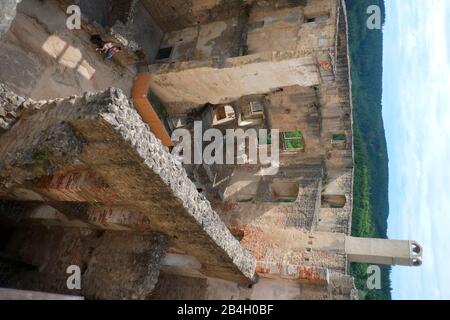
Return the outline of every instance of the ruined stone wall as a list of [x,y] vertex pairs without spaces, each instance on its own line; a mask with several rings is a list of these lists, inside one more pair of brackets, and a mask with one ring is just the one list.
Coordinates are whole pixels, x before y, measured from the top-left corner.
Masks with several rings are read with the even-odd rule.
[[[213,203],[224,221],[236,236],[240,237],[244,235],[246,226],[255,225],[276,226],[282,228],[298,228],[311,229],[320,201],[320,190],[322,174],[322,167],[318,165],[303,164],[296,167],[281,167],[277,175],[259,177],[257,169],[244,168],[235,170],[225,190],[225,197],[224,202],[219,201]],[[275,198],[272,189],[275,182],[279,184],[285,182],[297,184],[299,189],[295,201],[284,203]]]
[[[173,47],[173,52],[168,60],[170,62],[192,60],[203,60],[213,57],[224,59],[228,57],[265,52],[273,52],[298,51],[307,52],[332,47],[334,43],[335,29],[336,22],[335,1],[331,0],[322,0],[318,3],[314,1],[305,6],[282,8],[239,7],[236,3],[234,15],[224,15],[222,19],[207,23],[201,22],[196,25],[166,33],[160,47],[164,48]],[[323,21],[311,22],[307,20],[324,15],[328,17]]]
[[[288,7],[279,9],[267,8],[259,8],[252,11],[249,19],[248,42],[248,51],[250,54],[259,52],[270,51],[305,51],[331,47],[334,41],[335,20],[336,14],[335,10],[336,6],[334,0],[309,1],[305,6]],[[326,14],[329,18],[323,21],[309,22],[308,19],[319,17]]]
[[[14,271],[2,286],[19,289],[75,295],[81,295],[87,299],[120,299],[139,300],[148,298],[158,281],[161,260],[165,254],[167,238],[159,234],[148,232],[129,232],[105,231],[74,228],[44,227],[37,224],[28,224],[17,228],[5,246],[2,252],[17,259],[33,268]],[[67,280],[72,273],[67,273],[68,266],[78,266],[81,271],[81,289],[68,289]]]
[[178,61],[199,60],[209,59],[211,57],[225,58],[230,57],[239,56],[241,52],[241,41],[244,25],[246,21],[242,15],[246,13],[244,12],[236,17],[231,18],[227,20],[214,22],[184,29],[165,34],[161,44],[161,48],[173,48],[173,52],[168,60],[170,62]]
[[323,203],[318,216],[315,222],[315,230],[350,234],[351,230],[350,221],[351,223],[351,215],[353,203],[353,197],[352,193],[353,185],[353,174],[352,169],[345,169],[332,172],[330,170],[324,184],[323,195],[330,195],[345,196],[345,202],[343,206],[334,208],[327,206]]
[[[279,174],[273,177],[258,177],[258,168],[250,166],[222,169],[214,168],[217,180],[221,181],[226,180],[222,198],[213,202],[221,216],[235,236],[241,239],[241,243],[252,251],[256,256],[258,273],[265,276],[279,274],[284,270],[298,265],[323,268],[345,275],[347,266],[343,245],[333,248],[328,245],[350,232],[352,203],[353,163],[352,154],[353,150],[348,57],[347,52],[346,21],[341,8],[336,9],[336,2],[327,2],[331,11],[339,21],[339,29],[333,28],[329,35],[328,41],[337,40],[337,48],[330,44],[330,54],[327,59],[320,61],[323,57],[318,55],[321,80],[321,84],[313,87],[292,86],[280,88],[266,95],[264,102],[268,128],[284,131],[301,130],[304,136],[305,150],[285,152],[281,149]],[[271,200],[271,183],[276,180],[297,182],[299,186],[297,201],[290,203],[281,203]],[[298,235],[305,231],[305,235],[295,239],[296,247],[290,248],[282,245],[285,234]],[[336,139],[336,135],[345,136],[344,141]],[[318,231],[322,232],[319,237],[315,235]],[[309,10],[310,16],[315,10]]]
[[[248,245],[257,256],[257,261],[261,262],[260,250],[263,243],[271,243],[270,235],[265,242],[262,233],[252,232],[254,228],[271,230],[272,234],[286,232],[291,228],[295,230],[322,231],[330,232],[330,238],[335,234],[342,234],[350,232],[349,224],[352,207],[352,168],[351,107],[349,98],[348,65],[346,27],[346,20],[334,1],[309,2],[306,7],[297,7],[268,12],[268,7],[260,6],[260,19],[267,20],[259,26],[265,26],[276,33],[281,27],[294,21],[298,28],[306,28],[304,37],[313,39],[309,45],[315,50],[322,45],[330,46],[329,57],[316,56],[318,63],[313,65],[320,70],[321,83],[316,86],[285,86],[267,93],[264,99],[265,112],[268,128],[283,131],[299,130],[303,133],[305,145],[304,150],[287,151],[280,147],[280,172],[274,177],[259,177],[257,166],[211,166],[208,175],[212,183],[220,180],[220,185],[214,185],[221,198],[215,198],[213,204],[234,235],[246,243],[260,243],[256,247]],[[345,273],[346,262],[343,252],[329,252],[325,249],[315,253],[316,261],[307,257],[287,264],[300,264],[333,269]],[[272,185],[274,181],[281,182],[285,181],[297,183],[299,188],[297,200],[291,203],[280,203],[272,199]],[[329,14],[328,20],[302,23],[298,22],[308,17],[319,16],[324,13]],[[265,259],[274,263],[282,263],[281,253]],[[342,207],[333,207],[341,204],[325,203],[330,198],[343,202]],[[334,141],[336,134],[345,135],[345,141]],[[324,31],[323,38],[314,33],[315,29]],[[278,13],[284,18],[279,20],[272,17]],[[339,18],[339,30],[334,26]],[[305,244],[300,251],[309,249]],[[238,126],[236,121],[230,125]],[[257,14],[252,17],[257,21]]]
[[207,103],[216,104],[227,103],[238,100],[242,96],[267,93],[274,89],[293,85],[308,86],[318,85],[320,81],[314,57],[304,56],[293,53],[275,53],[269,52],[255,55],[242,56],[234,58],[229,58],[222,62],[213,60],[190,62],[181,62],[173,64],[151,65],[150,70],[152,76],[150,88],[160,99],[166,103],[169,114],[174,115],[186,113],[197,107]]
[[[345,206],[342,208],[328,209],[321,209],[321,217],[318,221],[318,228],[321,230],[326,230],[334,232],[343,232],[347,234],[351,233],[351,217],[353,205],[353,169],[354,165],[353,152],[353,127],[351,92],[350,67],[348,41],[348,29],[346,13],[344,6],[340,6],[338,14],[339,19],[337,45],[337,51],[335,71],[335,81],[331,83],[322,85],[320,89],[321,94],[320,99],[323,122],[323,129],[322,142],[326,151],[325,163],[326,171],[326,184],[332,189],[331,194],[345,195],[346,201]],[[337,146],[333,144],[333,134],[345,134],[345,141]]]
[[[336,2],[332,0],[322,0],[305,5],[287,8],[241,7],[238,15],[209,22],[200,22],[195,26],[168,32],[164,36],[161,48],[168,50],[167,56],[156,64],[149,66],[152,76],[151,89],[167,105],[169,114],[174,115],[182,113],[206,103],[218,104],[232,102],[243,96],[269,93],[277,88],[295,85],[306,87],[317,85],[324,80],[325,73],[317,69],[317,63],[327,63],[334,48],[336,19]],[[324,20],[310,21],[312,19],[325,17]]]
[[[242,8],[239,14],[211,22],[199,22],[198,25],[165,33],[161,48],[167,50],[165,58],[150,66],[152,75],[151,90],[166,104],[170,115],[181,114],[207,103],[216,104],[234,102],[243,96],[268,93],[278,88],[296,85],[306,87],[313,86],[333,78],[331,71],[327,69],[334,51],[336,28],[336,0],[322,0],[318,2],[308,2],[306,6],[299,6],[286,8],[250,6],[246,9]],[[319,71],[318,64],[325,66]]]
[[267,97],[268,104],[267,108],[268,124],[270,129],[276,129],[282,132],[301,130],[304,139],[305,149],[301,152],[286,152],[281,154],[280,160],[283,166],[298,165],[305,163],[311,163],[312,159],[321,159],[325,153],[321,142],[322,128],[321,107],[319,103],[317,88],[311,87],[305,87],[294,86],[283,88],[276,92],[270,93]]
[[350,277],[337,273],[332,273],[330,277],[332,279],[330,287],[326,284],[313,284],[305,282],[283,279],[275,280],[277,279],[262,278],[250,288],[238,287],[232,283],[217,279],[192,277],[169,274],[162,273],[158,284],[151,298],[157,300],[164,300],[168,299],[179,300],[191,299],[198,300],[264,300],[268,301],[275,300],[344,300],[350,297],[355,298],[355,291]]
[[[148,130],[121,92],[114,90],[101,94],[35,104],[18,123],[16,113],[20,114],[27,104],[0,86],[0,122],[8,131],[0,139],[0,196],[10,199],[46,203],[54,210],[34,210],[23,221],[47,219],[47,225],[86,229],[87,234],[100,234],[101,241],[89,236],[73,243],[97,243],[94,249],[70,251],[85,267],[86,276],[90,284],[83,293],[92,298],[118,297],[147,298],[155,286],[152,298],[247,299],[314,299],[347,298],[352,296],[353,283],[346,273],[347,261],[342,249],[342,236],[350,232],[353,168],[347,44],[345,19],[335,8],[336,1],[325,0],[294,4],[290,1],[256,1],[250,20],[248,48],[253,55],[229,58],[242,53],[236,45],[242,38],[242,26],[239,18],[232,19],[231,2],[202,0],[182,3],[175,9],[209,13],[205,16],[186,14],[187,21],[172,21],[167,30],[183,25],[184,30],[167,33],[165,46],[179,43],[173,54],[175,60],[203,59],[153,66],[153,89],[168,105],[170,115],[184,114],[204,103],[232,103],[240,107],[245,99],[256,95],[265,104],[268,127],[284,131],[301,130],[305,139],[305,151],[281,153],[280,174],[270,177],[257,176],[257,167],[247,165],[209,170],[219,174],[214,178],[225,181],[210,202],[196,190],[200,184],[191,182],[180,164],[173,159]],[[165,266],[159,279],[160,259],[168,249],[180,255],[195,257],[199,267],[192,274]],[[273,199],[272,184],[275,180],[298,183],[297,201],[283,204]],[[344,208],[323,207],[322,195],[345,195]],[[107,281],[117,288],[129,287],[138,282],[144,285],[137,292],[109,291]],[[28,275],[25,280],[52,291],[63,289],[46,286],[47,277],[39,281]],[[303,23],[306,18],[322,14],[330,13],[329,21]],[[148,270],[144,268],[147,263],[132,264],[131,259],[141,259],[143,250],[151,255]],[[59,274],[67,261],[47,261],[49,268]],[[333,48],[335,15],[340,19],[338,46]],[[255,280],[254,270],[265,278],[251,288],[244,289],[236,283],[247,285]],[[22,31],[15,31],[5,45],[15,48]],[[344,133],[348,139],[337,147],[332,142],[335,133]],[[35,24],[28,17],[37,13],[28,6],[23,20],[30,23],[26,29]],[[29,87],[9,77],[9,83],[20,91]],[[150,4],[170,13],[173,8],[158,1]],[[131,229],[141,230],[122,245],[119,234],[127,238]],[[43,266],[45,259],[29,253],[29,260]],[[117,264],[118,257],[126,257],[126,264],[111,270],[107,266]],[[161,234],[161,239],[144,238],[142,231]],[[59,48],[60,41],[50,36],[49,48]],[[214,11],[222,5],[231,6],[222,16]],[[109,243],[114,244],[118,255],[108,256]],[[198,26],[189,27],[198,17],[203,17]],[[76,72],[83,72],[86,65],[81,61]],[[25,40],[37,49],[39,41]],[[55,239],[42,243],[50,249]],[[117,233],[97,233],[106,230],[118,229]],[[127,252],[127,245],[132,245],[137,251]],[[42,87],[31,87],[34,91],[42,93]],[[210,56],[225,57],[209,61]],[[121,273],[127,274],[122,280],[117,276]],[[19,246],[13,247],[12,252],[20,251]],[[67,60],[58,57],[60,64]],[[64,246],[53,250],[67,250]]]
[[[173,258],[164,260],[159,283],[150,298],[155,299],[179,299],[248,300],[277,300],[281,299],[294,300],[304,300],[355,299],[354,284],[351,277],[341,272],[302,265],[287,264],[288,258],[281,262],[271,264],[267,262],[258,262],[258,270],[262,276],[259,281],[251,286],[239,286],[232,282],[214,278],[201,276],[192,271],[187,272],[187,268],[197,267],[191,261],[192,257],[185,257],[167,254]],[[277,238],[278,243],[274,242],[275,246],[280,245],[284,247],[287,242]],[[341,256],[337,260],[340,261],[345,257]],[[311,258],[310,252],[307,257]],[[169,263],[171,268],[167,269]],[[174,260],[175,256],[179,257]]]
[[240,0],[169,0],[164,2],[148,0],[143,0],[143,4],[152,15],[162,29],[166,32],[187,28],[199,24],[212,22],[221,20],[225,20],[234,16],[239,16],[240,11],[243,10],[244,2]]
[[[0,137],[0,146],[3,156],[0,160],[0,194],[4,197],[15,196],[18,200],[27,201],[31,195],[36,201],[65,202],[86,202],[93,205],[128,208],[146,215],[153,230],[168,235],[171,244],[181,250],[197,257],[202,264],[204,273],[242,283],[248,283],[254,280],[254,260],[252,255],[234,238],[203,196],[199,194],[194,184],[188,178],[181,164],[174,159],[150,131],[121,91],[112,89],[102,94],[52,101],[24,117],[9,130]],[[96,174],[83,175],[87,168]],[[60,181],[67,181],[62,186]]]
[[248,53],[250,54],[267,51],[296,51],[299,38],[299,31],[303,22],[303,7],[296,7],[294,8],[288,8],[277,10],[252,10],[250,15],[247,39]]
[[257,238],[246,237],[242,242],[250,247],[257,256],[257,270],[261,277],[257,283],[250,287],[237,286],[231,282],[190,274],[171,271],[165,271],[152,297],[156,299],[185,299],[191,297],[198,299],[241,299],[273,300],[284,299],[292,300],[301,299],[326,300],[331,299],[356,299],[353,278],[345,274],[346,257],[341,252],[344,245],[344,234],[337,237],[327,233],[310,233],[303,230],[287,229],[281,231],[278,227],[249,226],[245,232],[258,234]]
[[275,223],[269,224],[266,222],[257,221],[252,224],[247,226],[244,231],[244,236],[241,242],[244,246],[248,248],[254,253],[257,260],[257,272],[265,276],[271,275],[275,277],[279,277],[290,270],[295,270],[300,266],[326,269],[344,273],[346,272],[346,259],[344,249],[345,234],[311,232],[306,229],[291,227],[283,227]]

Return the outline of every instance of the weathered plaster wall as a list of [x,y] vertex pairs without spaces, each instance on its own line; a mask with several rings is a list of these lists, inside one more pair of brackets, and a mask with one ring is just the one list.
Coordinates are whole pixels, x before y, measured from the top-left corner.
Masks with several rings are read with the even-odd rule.
[[243,0],[168,0],[163,2],[150,0],[143,0],[143,3],[161,28],[166,32],[183,29],[192,26],[203,23],[207,23],[221,20],[225,20],[234,16],[239,16],[244,4]]
[[346,272],[345,239],[345,234],[329,233],[310,232],[304,229],[289,228],[285,228],[274,225],[255,223],[246,227],[244,237],[241,242],[245,246],[251,250],[255,254],[257,261],[257,272],[261,275],[279,277],[284,274],[289,275],[300,267],[306,267],[319,268],[344,273]]
[[[224,16],[223,20],[207,23],[203,23],[183,29],[178,29],[165,34],[161,47],[174,47],[174,51],[169,60],[169,62],[191,60],[202,60],[214,57],[224,58],[234,56],[264,52],[303,51],[332,47],[334,43],[335,32],[335,9],[333,0],[324,0],[319,4],[313,3],[303,6],[291,7],[278,9],[276,8],[242,7],[239,13],[231,18]],[[306,18],[325,13],[329,14],[329,19],[326,21],[307,23]]]
[[320,80],[314,58],[276,53],[259,54],[226,59],[223,64],[218,65],[214,61],[182,62],[171,65],[153,65],[149,67],[152,74],[152,79],[150,84],[151,90],[167,104],[169,114],[179,114],[185,113],[194,107],[207,103],[218,104],[234,101],[243,96],[255,94],[263,94],[280,87],[295,85],[304,86],[311,86],[319,84]]
[[[332,208],[322,207],[315,221],[314,229],[319,231],[338,232],[348,234],[352,231],[350,225],[353,202],[352,201],[353,196],[351,191],[353,182],[353,175],[352,168],[340,171],[328,171],[327,178],[324,184],[324,193],[328,193],[336,195],[341,195],[345,196],[346,200],[344,207],[340,208]],[[336,187],[332,190],[327,190],[330,185]]]
[[267,108],[268,124],[270,129],[277,129],[281,132],[300,130],[304,136],[305,150],[299,153],[282,155],[281,160],[284,165],[293,165],[301,163],[306,159],[319,158],[325,154],[321,143],[322,127],[321,106],[319,103],[317,88],[309,87],[292,86],[292,87],[283,88],[283,91],[279,91],[271,93],[267,96]]
[[268,264],[261,263],[259,268],[261,272],[259,281],[251,286],[240,286],[235,283],[227,281],[200,275],[195,270],[199,269],[197,263],[193,257],[171,254],[167,254],[163,262],[160,280],[152,296],[153,299],[193,299],[234,300],[262,299],[267,300],[290,299],[330,299],[335,298],[334,294],[330,289],[335,286],[342,290],[343,286],[335,281],[333,273],[326,270],[312,267],[288,265],[283,265],[282,270],[277,270],[272,275],[263,272]]
[[[243,236],[246,225],[271,225],[286,228],[292,227],[310,229],[318,209],[317,205],[320,198],[320,190],[322,175],[322,166],[306,164],[295,167],[281,167],[277,175],[271,176],[260,176],[257,169],[245,168],[235,168],[224,192],[225,202],[217,201],[213,203],[224,221],[236,236]],[[294,183],[299,187],[297,198],[294,202],[286,203],[280,202],[273,198],[272,183],[276,181]]]
[[[248,53],[254,53],[268,51],[290,51],[317,50],[321,48],[328,48],[333,46],[335,34],[336,16],[336,6],[334,0],[322,0],[320,1],[309,1],[306,6],[289,7],[280,9],[266,8],[256,8],[252,10],[249,20],[249,26],[247,39]],[[319,16],[325,14],[329,14],[329,20],[318,22],[308,22],[306,19]]]
[[249,54],[267,51],[296,51],[299,38],[299,31],[303,21],[303,7],[297,7],[295,8],[287,8],[279,10],[252,10],[250,15],[247,39],[248,52]]
[[255,284],[251,288],[247,287],[240,287],[230,282],[212,278],[203,278],[161,273],[160,280],[151,298],[157,300],[183,300],[187,299],[202,300],[309,300],[342,300],[351,298],[355,299],[356,291],[351,277],[339,273],[331,272],[329,276],[330,284],[318,284],[295,280],[262,278]]
[[[247,7],[238,15],[231,19],[227,18],[208,23],[199,23],[198,25],[166,33],[162,43],[162,48],[174,48],[170,58],[150,67],[152,77],[151,90],[168,105],[170,115],[182,113],[197,106],[207,103],[217,104],[230,102],[246,95],[267,93],[277,88],[296,85],[305,87],[317,85],[324,80],[317,64],[323,60],[328,61],[334,49],[336,30],[336,2],[332,0],[322,0],[307,5],[287,8],[275,8]],[[306,18],[319,16],[327,13],[329,18],[325,21],[307,22]]]
[[161,300],[232,300],[238,300],[243,298],[240,291],[243,287],[239,286],[235,283],[215,278],[189,276],[171,273],[162,272],[158,283],[150,299]]
[[214,22],[208,24],[204,24],[165,34],[161,44],[161,48],[173,47],[173,51],[167,62],[194,60],[202,60],[214,57],[226,58],[227,57],[239,56],[242,39],[243,27],[243,23],[239,17],[234,17],[227,20]]
[[[338,45],[337,49],[336,62],[335,81],[320,86],[320,100],[322,119],[322,144],[326,151],[325,163],[326,173],[326,179],[323,186],[334,186],[330,189],[338,189],[342,190],[337,194],[345,194],[346,202],[344,208],[322,208],[317,223],[318,230],[337,232],[343,232],[347,234],[351,233],[351,219],[353,204],[353,169],[354,165],[353,150],[353,125],[352,110],[350,69],[348,51],[347,26],[346,18],[342,6],[339,14]],[[333,146],[333,134],[345,134],[346,139],[343,145],[337,148]],[[330,193],[337,193],[335,190]]]

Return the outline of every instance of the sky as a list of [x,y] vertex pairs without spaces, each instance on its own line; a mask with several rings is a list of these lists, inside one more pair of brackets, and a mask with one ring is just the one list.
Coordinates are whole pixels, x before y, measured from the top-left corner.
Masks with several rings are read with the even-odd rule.
[[384,36],[383,115],[388,146],[390,175],[389,191],[390,211],[388,233],[389,238],[417,240],[424,248],[423,263],[422,267],[394,267],[392,275],[393,299],[450,299],[450,0],[386,0],[387,13]]

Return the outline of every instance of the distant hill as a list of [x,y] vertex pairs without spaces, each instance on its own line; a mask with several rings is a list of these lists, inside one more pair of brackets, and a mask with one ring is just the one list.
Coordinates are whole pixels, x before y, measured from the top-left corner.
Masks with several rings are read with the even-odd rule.
[[[354,199],[352,236],[387,238],[387,221],[389,213],[388,190],[388,159],[386,141],[382,115],[382,86],[383,64],[383,35],[382,30],[371,30],[367,28],[367,8],[371,5],[377,5],[381,8],[383,25],[385,18],[385,11],[384,0],[347,0],[350,38],[350,48],[352,68],[354,122],[355,164]],[[390,267],[382,266],[382,290],[367,290],[366,286],[367,274],[367,265],[359,264],[352,264],[351,271],[356,279],[356,283],[362,299],[391,299]]]

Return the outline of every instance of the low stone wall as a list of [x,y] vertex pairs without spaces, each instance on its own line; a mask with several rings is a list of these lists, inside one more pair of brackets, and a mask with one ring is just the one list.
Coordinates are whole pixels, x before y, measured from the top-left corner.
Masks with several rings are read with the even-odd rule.
[[22,112],[29,107],[36,106],[36,103],[28,99],[25,99],[15,94],[7,87],[3,84],[0,83],[0,134],[4,131],[8,130],[15,123]]

